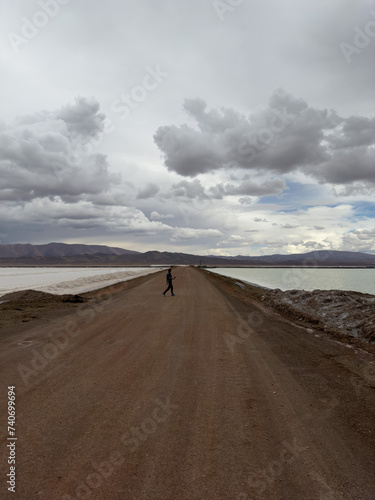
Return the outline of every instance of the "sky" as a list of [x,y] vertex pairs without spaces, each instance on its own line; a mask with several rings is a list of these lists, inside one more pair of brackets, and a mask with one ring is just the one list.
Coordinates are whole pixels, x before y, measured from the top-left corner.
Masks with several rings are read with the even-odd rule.
[[375,69],[375,0],[125,0],[3,0],[0,24],[0,244],[19,243],[42,244],[52,242],[100,244],[141,251],[155,250],[212,255],[258,255],[302,253],[318,250],[342,250],[375,253],[375,118],[374,109]]

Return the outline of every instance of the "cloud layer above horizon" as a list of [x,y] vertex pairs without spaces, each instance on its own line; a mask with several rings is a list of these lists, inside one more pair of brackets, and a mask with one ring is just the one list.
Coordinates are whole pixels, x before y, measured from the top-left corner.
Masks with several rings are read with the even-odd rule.
[[[4,111],[0,125],[0,243],[46,243],[53,241],[107,244],[141,251],[155,249],[205,254],[250,255],[299,252],[328,249],[375,252],[374,194],[375,190],[375,118],[369,106],[374,72],[375,36],[370,38],[373,2],[364,0],[355,7],[349,2],[333,2],[328,6],[321,1],[309,6],[287,0],[292,17],[274,0],[271,11],[260,2],[246,3],[218,12],[212,3],[162,1],[158,8],[149,0],[142,0],[129,10],[117,1],[106,7],[98,1],[61,5],[45,26],[14,51],[11,42],[0,55],[0,61],[7,75],[3,82]],[[33,20],[40,7],[23,1],[1,21],[2,34],[22,33],[24,18]],[[356,26],[361,26],[364,33],[360,50],[358,44]],[[355,47],[350,56],[343,49],[344,42]],[[115,18],[127,14],[123,26]],[[195,37],[191,38],[191,27],[195,25]],[[140,22],[139,33],[133,26]]]

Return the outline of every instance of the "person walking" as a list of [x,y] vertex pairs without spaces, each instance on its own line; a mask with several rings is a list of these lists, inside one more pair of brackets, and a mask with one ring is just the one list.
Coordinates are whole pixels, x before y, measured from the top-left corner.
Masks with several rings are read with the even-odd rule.
[[171,295],[174,296],[175,296],[174,292],[173,291],[173,279],[175,279],[175,277],[172,277],[172,268],[169,268],[166,277],[166,282],[168,286],[166,290],[163,293],[164,297],[168,290],[171,290]]

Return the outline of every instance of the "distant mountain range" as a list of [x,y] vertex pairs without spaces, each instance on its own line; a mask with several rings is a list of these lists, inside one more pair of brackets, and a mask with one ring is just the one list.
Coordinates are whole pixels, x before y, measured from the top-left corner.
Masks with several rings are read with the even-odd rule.
[[91,255],[99,254],[112,255],[137,254],[140,252],[131,251],[120,248],[98,245],[72,244],[56,243],[52,243],[43,245],[21,244],[8,244],[0,245],[0,259],[8,258],[61,257],[66,257],[86,254]]
[[312,267],[375,267],[375,255],[357,252],[335,251],[318,251],[301,254],[258,256],[254,257],[238,255],[234,257],[218,256],[203,256],[181,253],[150,251],[143,253],[120,248],[97,245],[52,243],[44,245],[20,244],[0,245],[0,266],[136,266],[161,265],[194,265],[231,267],[240,266],[258,266],[281,267],[297,266]]

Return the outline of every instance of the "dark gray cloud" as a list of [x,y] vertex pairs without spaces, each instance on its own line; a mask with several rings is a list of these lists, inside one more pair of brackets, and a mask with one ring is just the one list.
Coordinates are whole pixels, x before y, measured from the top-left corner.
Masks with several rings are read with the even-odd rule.
[[343,237],[343,243],[345,247],[351,250],[355,250],[360,251],[373,253],[373,244],[375,236],[375,227],[370,229],[358,229],[350,232]]
[[[341,149],[332,153],[329,159],[316,166],[308,166],[304,171],[317,178],[321,183],[342,184],[352,185],[355,182],[357,187],[356,191],[358,192],[358,188],[368,189],[368,183],[375,184],[375,150],[373,146],[369,147],[362,146],[350,148]],[[346,191],[348,194],[352,191],[350,187]],[[340,194],[345,194],[342,190]],[[375,144],[375,136],[374,138],[374,146]]]
[[153,183],[149,183],[142,189],[138,192],[137,199],[146,199],[154,197],[159,191],[160,189],[157,185]]
[[346,184],[356,181],[375,181],[375,171],[373,167],[375,159],[375,118],[359,117],[352,116],[347,119],[340,117],[335,111],[314,109],[301,99],[295,98],[279,88],[270,97],[268,107],[247,117],[231,109],[207,110],[207,104],[201,99],[185,99],[184,107],[188,114],[195,119],[197,129],[187,125],[178,126],[162,126],[155,132],[154,139],[164,156],[165,164],[168,169],[184,176],[192,176],[225,168],[240,168],[262,173],[281,174],[297,171],[313,176],[321,183]]
[[60,111],[56,114],[56,118],[62,120],[66,125],[67,130],[72,134],[77,134],[84,137],[97,137],[99,133],[103,132],[104,128],[105,114],[99,113],[100,103],[94,98],[89,99],[81,97],[77,97],[74,104],[68,104],[62,107]]
[[270,179],[272,180],[267,180],[262,183],[258,184],[250,180],[246,180],[237,186],[231,184],[221,185],[223,195],[243,195],[259,197],[281,194],[286,188],[286,183],[284,179]]
[[337,198],[344,197],[353,196],[366,197],[370,194],[372,196],[375,191],[375,182],[368,182],[364,183],[358,182],[353,182],[353,183],[346,185],[342,188],[338,189],[339,188],[333,188],[333,193]]
[[200,200],[208,198],[204,188],[199,180],[189,181],[184,180],[173,184],[170,190],[167,194],[167,196],[171,197],[181,197],[191,199],[196,199]]
[[375,117],[372,118],[356,116],[349,116],[343,123],[341,134],[337,136],[332,136],[331,142],[335,149],[344,149],[370,146],[374,144],[375,130]]
[[373,240],[375,237],[375,228],[368,230],[357,230],[353,231],[353,235],[354,234],[361,240]]
[[185,198],[195,200],[220,200],[227,196],[237,196],[260,197],[280,194],[282,192],[287,189],[287,185],[285,179],[275,178],[259,183],[254,182],[253,180],[247,179],[236,184],[228,183],[220,183],[205,189],[200,180],[196,179],[192,181],[184,180],[173,184],[169,192],[165,192],[165,197]]
[[97,101],[77,98],[75,104],[65,106],[56,112],[42,112],[22,118],[18,118],[14,124],[2,128],[0,135],[0,200],[30,200],[34,198],[58,196],[69,201],[83,195],[93,195],[105,192],[113,185],[119,182],[119,176],[111,173],[106,155],[92,152],[95,144],[91,141],[103,132],[105,115],[99,113],[99,105]]
[[160,127],[157,131],[154,137],[156,143],[165,156],[165,164],[169,170],[184,176],[194,176],[198,174],[215,170],[222,161],[215,142],[215,137],[207,133],[202,133],[198,132],[185,124],[179,127],[173,126],[167,127]]

